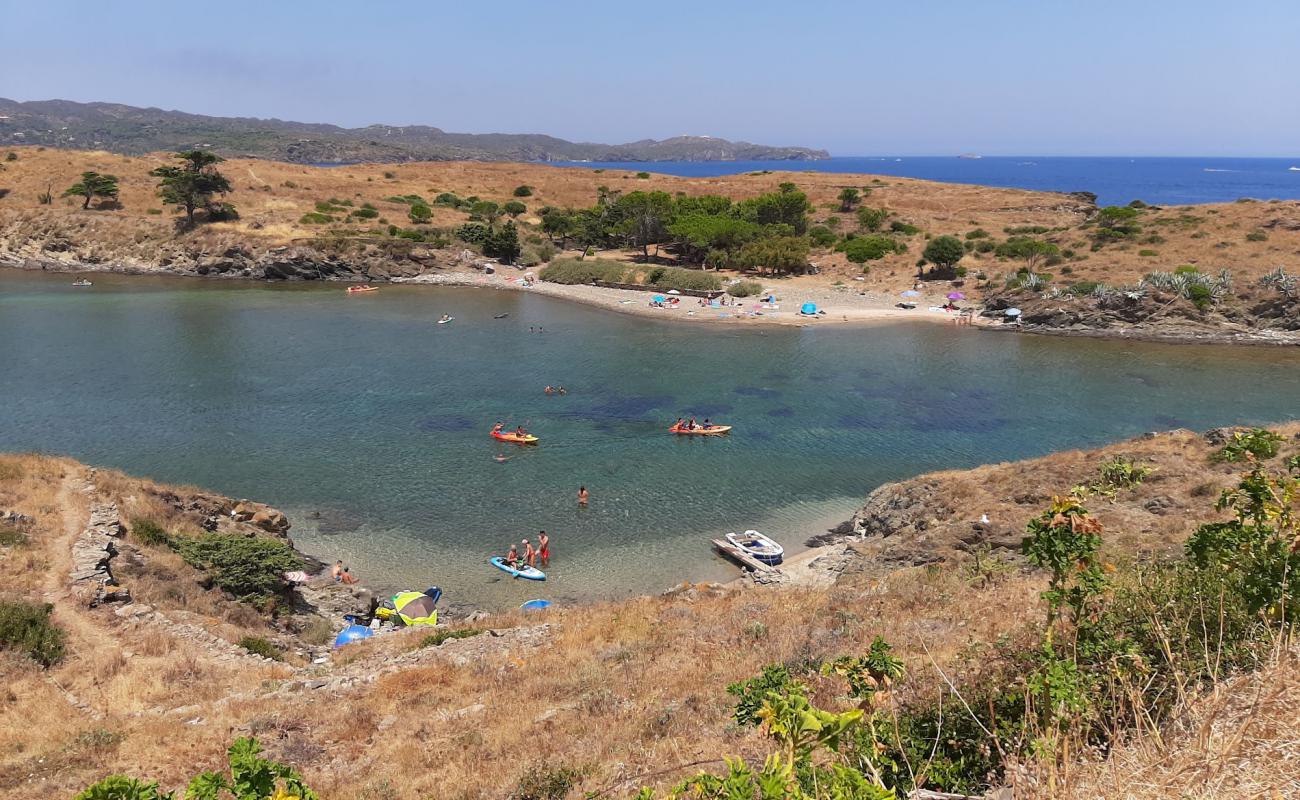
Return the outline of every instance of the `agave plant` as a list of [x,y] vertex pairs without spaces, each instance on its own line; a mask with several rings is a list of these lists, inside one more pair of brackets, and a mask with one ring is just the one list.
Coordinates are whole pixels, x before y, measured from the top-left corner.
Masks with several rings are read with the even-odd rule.
[[1297,277],[1288,274],[1283,266],[1278,267],[1260,278],[1257,284],[1262,288],[1271,288],[1289,297],[1293,296],[1296,292],[1298,283]]

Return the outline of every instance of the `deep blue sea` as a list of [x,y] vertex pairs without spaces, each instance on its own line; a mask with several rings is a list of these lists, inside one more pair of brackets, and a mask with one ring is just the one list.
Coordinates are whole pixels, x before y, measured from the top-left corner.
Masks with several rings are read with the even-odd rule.
[[822,161],[661,162],[563,162],[558,165],[592,169],[624,169],[693,177],[705,177],[770,170],[868,174],[916,178],[936,181],[1063,192],[1088,191],[1097,194],[1100,205],[1125,204],[1135,199],[1163,205],[1229,202],[1244,197],[1260,199],[1300,199],[1300,158],[1223,158],[1201,157],[1170,158],[1082,157],[986,157],[980,158],[932,157],[837,157]]

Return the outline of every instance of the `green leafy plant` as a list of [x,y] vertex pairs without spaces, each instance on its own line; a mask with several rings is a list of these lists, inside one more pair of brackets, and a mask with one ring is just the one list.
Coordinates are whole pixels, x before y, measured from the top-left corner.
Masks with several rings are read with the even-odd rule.
[[761,674],[742,682],[734,683],[726,687],[727,693],[739,699],[732,715],[736,723],[743,726],[757,725],[760,721],[759,713],[770,695],[784,696],[793,693],[806,692],[806,687],[792,676],[786,666],[773,664],[764,667]]
[[162,527],[152,520],[141,518],[136,518],[131,521],[130,535],[141,544],[152,547],[169,547],[171,543],[171,537]]
[[435,647],[447,641],[474,637],[484,632],[482,629],[472,628],[462,629],[440,629],[422,639],[416,648]]
[[62,660],[65,650],[65,637],[63,631],[52,623],[50,616],[54,606],[48,604],[40,604],[16,600],[12,601],[0,601],[0,647],[15,650],[47,668]]
[[241,600],[252,601],[268,598],[284,589],[283,573],[302,568],[301,559],[288,544],[280,540],[261,537],[249,537],[238,534],[206,533],[196,537],[173,537],[173,546],[188,564],[207,573],[213,584]]
[[512,194],[514,197],[521,198],[532,196],[533,192],[532,186],[524,185],[520,185],[513,190]]
[[245,636],[240,639],[238,645],[245,650],[256,655],[276,661],[283,661],[283,652],[271,642],[263,638],[255,636]]
[[1223,462],[1260,461],[1274,458],[1278,453],[1282,437],[1272,431],[1262,428],[1256,428],[1246,432],[1238,431],[1233,433],[1232,437],[1216,455],[1215,459]]

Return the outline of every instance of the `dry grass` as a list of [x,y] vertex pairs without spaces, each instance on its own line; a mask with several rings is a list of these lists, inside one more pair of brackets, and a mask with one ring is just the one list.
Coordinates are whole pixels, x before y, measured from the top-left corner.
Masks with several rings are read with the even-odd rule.
[[[834,656],[862,653],[877,634],[892,642],[910,670],[899,696],[930,696],[938,685],[933,663],[959,674],[969,653],[1040,618],[1041,577],[1012,566],[981,574],[969,569],[960,538],[983,510],[1012,536],[1049,496],[1093,476],[1100,459],[1122,452],[1159,470],[1136,491],[1092,504],[1116,556],[1171,548],[1194,527],[1210,498],[1240,470],[1210,463],[1211,447],[1196,434],[1176,432],[1098,450],[1063,453],[1032,461],[922,476],[907,485],[934,488],[933,518],[924,540],[958,563],[897,570],[858,569],[828,588],[697,587],[674,594],[524,616],[516,612],[473,624],[497,630],[548,623],[545,642],[535,647],[486,634],[418,651],[418,630],[352,645],[328,666],[294,666],[218,660],[191,640],[174,638],[152,625],[127,623],[108,610],[62,606],[55,619],[68,631],[68,659],[48,672],[0,653],[0,797],[66,796],[109,771],[126,772],[177,787],[197,770],[219,767],[226,746],[234,736],[256,734],[273,756],[297,765],[325,797],[503,798],[535,764],[581,769],[583,791],[610,789],[613,797],[626,796],[652,772],[669,769],[650,782],[666,784],[682,775],[668,768],[727,755],[762,757],[766,745],[754,730],[734,727],[726,686],[776,661],[797,667]],[[1296,777],[1294,762],[1283,758],[1294,741],[1300,674],[1288,663],[1196,704],[1183,727],[1159,743],[1147,738],[1117,750],[1109,762],[1075,769],[1074,797],[1241,796],[1290,796]],[[58,532],[80,523],[84,508],[69,505],[67,487],[81,484],[84,467],[42,456],[0,457],[0,504],[22,510],[42,506],[31,549],[53,565],[60,555],[39,549],[63,541]],[[192,578],[162,553],[142,550],[138,586],[176,618],[228,636],[266,623],[237,627],[230,613],[207,616],[206,598],[165,594],[166,571],[175,568],[173,583]],[[151,511],[175,527],[190,524],[184,514],[164,515],[162,486],[100,472],[99,486],[125,507]],[[847,707],[842,683],[809,677],[820,706]],[[871,562],[914,537],[905,533],[857,545]],[[57,590],[66,573],[37,571],[29,584],[33,599]],[[1176,511],[1158,516],[1144,506],[1155,496],[1172,498]],[[400,657],[419,660],[371,681],[365,678]],[[316,691],[301,684],[315,677],[339,681]],[[1282,426],[1290,454],[1300,425]],[[945,512],[942,498],[954,499],[963,511]]]
[[[855,215],[838,213],[835,197],[843,187],[873,188],[864,205],[887,208],[928,233],[961,235],[979,228],[1001,241],[1007,228],[1038,226],[1053,229],[1043,236],[1077,253],[1068,263],[1051,269],[1061,283],[1089,280],[1125,285],[1152,271],[1190,263],[1210,272],[1228,266],[1242,286],[1278,265],[1295,265],[1300,251],[1300,231],[1270,224],[1295,218],[1299,203],[1255,202],[1144,210],[1141,237],[1093,252],[1076,203],[1059,194],[931,182],[904,178],[805,172],[784,172],[689,179],[657,174],[641,181],[631,172],[506,163],[448,162],[322,168],[235,158],[222,167],[236,190],[229,198],[240,208],[240,221],[212,224],[177,238],[170,210],[162,210],[149,170],[169,160],[166,154],[132,157],[96,152],[18,148],[19,160],[4,163],[0,186],[11,191],[0,200],[0,229],[15,223],[29,235],[59,233],[78,243],[78,256],[150,264],[180,245],[216,253],[229,246],[265,247],[317,236],[340,225],[303,225],[298,220],[320,201],[334,199],[373,203],[387,222],[407,226],[407,206],[383,198],[416,193],[430,201],[443,191],[501,202],[511,200],[513,187],[526,183],[535,189],[520,223],[527,229],[539,222],[533,213],[543,206],[590,206],[600,185],[615,190],[656,190],[693,195],[713,193],[740,199],[772,191],[788,180],[807,192],[815,207],[814,224],[838,219],[838,233],[857,229]],[[122,210],[82,210],[75,198],[56,199],[53,206],[39,206],[36,197],[52,183],[56,195],[87,168],[120,176]],[[908,236],[909,251],[874,263],[865,281],[852,286],[892,291],[909,287],[925,238]],[[823,273],[805,282],[821,287],[861,275],[861,269],[834,252],[813,254]],[[991,254],[971,254],[962,262],[972,273],[1012,273],[1021,264],[997,259]],[[432,224],[446,228],[465,222],[465,212],[435,206]],[[1264,241],[1248,241],[1247,234],[1267,231]],[[1137,254],[1149,248],[1159,253],[1154,259]],[[377,219],[351,228],[380,227]],[[1154,234],[1164,240],[1157,243],[1141,241]]]

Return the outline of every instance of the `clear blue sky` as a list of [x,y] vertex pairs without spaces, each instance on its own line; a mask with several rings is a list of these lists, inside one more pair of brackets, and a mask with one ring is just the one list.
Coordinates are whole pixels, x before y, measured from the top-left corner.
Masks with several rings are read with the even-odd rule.
[[1078,0],[910,0],[846,2],[707,0],[636,3],[575,1],[237,0],[215,3],[84,0],[0,0],[0,95],[16,99],[101,100],[219,115],[270,117],[347,125],[423,123],[458,132],[541,132],[576,140],[618,142],[691,133],[768,143],[825,147],[837,155],[960,153],[1056,155],[1295,155],[1300,147],[1300,4],[1297,0]]

